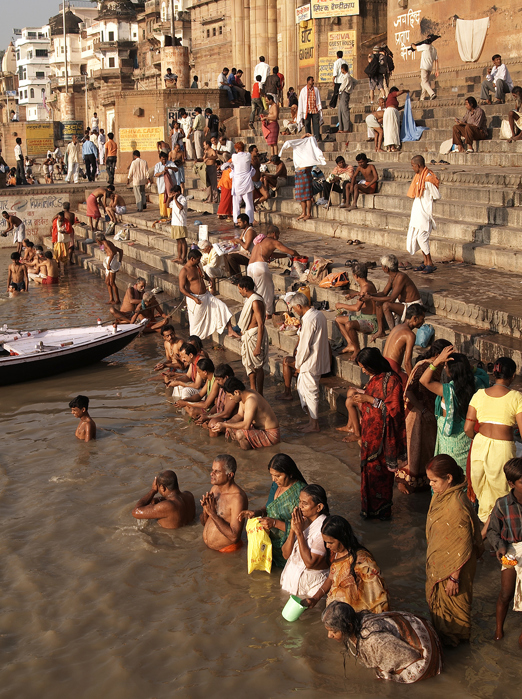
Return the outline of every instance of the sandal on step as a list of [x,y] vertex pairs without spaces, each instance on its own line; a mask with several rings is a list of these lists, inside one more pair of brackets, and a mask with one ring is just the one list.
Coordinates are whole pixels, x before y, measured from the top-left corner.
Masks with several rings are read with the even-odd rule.
[[433,273],[436,269],[436,268],[437,267],[428,265],[424,269],[421,273],[424,274],[429,274]]
[[413,267],[413,271],[420,272],[424,271],[426,269],[426,265],[422,264],[418,266],[414,268]]
[[351,239],[350,239],[346,241],[348,245],[353,245],[354,241]]

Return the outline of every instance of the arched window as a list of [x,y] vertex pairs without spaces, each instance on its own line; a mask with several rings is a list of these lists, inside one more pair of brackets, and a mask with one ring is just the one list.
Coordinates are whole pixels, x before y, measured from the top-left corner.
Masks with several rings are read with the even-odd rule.
[[32,87],[30,90],[30,98],[33,99],[34,99],[34,90]]

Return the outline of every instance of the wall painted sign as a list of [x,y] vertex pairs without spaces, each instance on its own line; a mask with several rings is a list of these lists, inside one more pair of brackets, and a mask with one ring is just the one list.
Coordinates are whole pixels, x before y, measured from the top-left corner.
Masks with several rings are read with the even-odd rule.
[[[67,193],[31,195],[25,187],[23,195],[18,194],[12,195],[6,194],[4,190],[0,192],[0,210],[5,210],[18,216],[25,224],[27,235],[34,240],[43,235],[47,235],[53,218],[63,207],[63,203],[70,200]],[[0,246],[4,247],[13,246],[13,239],[10,232],[7,238],[0,238]],[[8,222],[0,216],[0,233],[8,227]]]
[[318,82],[325,83],[332,83],[333,67],[336,58],[330,57],[323,58],[319,58]]
[[408,50],[411,44],[410,36],[410,32],[415,26],[420,24],[420,17],[421,11],[419,10],[414,11],[410,8],[406,14],[398,15],[394,22],[395,34],[394,32],[395,46],[400,49],[402,60],[407,61],[410,57],[413,61],[417,54],[413,51]]
[[70,141],[72,140],[72,136],[75,135],[82,139],[84,132],[83,121],[66,121],[60,122],[60,136],[61,140]]
[[335,17],[359,15],[359,0],[313,0],[312,4],[312,18],[317,19],[323,17]]
[[138,127],[134,128],[119,128],[119,146],[120,152],[131,152],[134,150],[139,150],[145,152],[157,152],[157,142],[164,139],[164,127]]
[[299,26],[299,67],[314,66],[315,64],[315,57],[314,53],[315,49],[315,32],[313,19]]
[[54,151],[54,126],[52,122],[48,123],[34,123],[36,124],[27,123],[26,128],[26,133],[27,155],[32,156],[45,155],[48,149]]
[[302,21],[306,21],[311,19],[311,5],[307,4],[300,7],[296,8],[296,23],[300,23]]

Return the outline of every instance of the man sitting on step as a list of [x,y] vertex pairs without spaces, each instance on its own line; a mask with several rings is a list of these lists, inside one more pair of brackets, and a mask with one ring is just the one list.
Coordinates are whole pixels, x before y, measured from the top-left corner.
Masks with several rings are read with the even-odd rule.
[[462,119],[455,119],[456,123],[453,127],[453,143],[457,146],[458,152],[464,152],[464,148],[462,144],[462,139],[464,139],[466,146],[466,152],[470,153],[474,152],[473,145],[474,141],[483,140],[488,139],[487,124],[487,120],[484,110],[477,106],[476,100],[472,96],[465,99],[466,112]]
[[[351,181],[347,195],[348,210],[357,208],[357,202],[360,193],[365,194],[373,194],[377,191],[378,181],[378,174],[374,165],[369,162],[365,153],[361,153],[356,156],[358,166]],[[353,201],[351,201],[353,195]]]
[[486,104],[492,104],[491,93],[495,93],[496,98],[495,103],[500,104],[505,102],[505,94],[511,92],[513,88],[513,82],[507,68],[499,54],[495,54],[492,58],[493,63],[493,67],[488,68],[486,79],[482,82],[480,99]]
[[338,316],[335,320],[336,324],[347,343],[347,347],[342,350],[342,354],[351,353],[350,359],[354,362],[360,350],[360,345],[358,337],[358,332],[365,334],[375,334],[379,331],[375,306],[375,301],[369,300],[365,302],[361,300],[361,294],[366,293],[372,295],[377,294],[377,290],[373,283],[367,279],[367,266],[363,263],[358,263],[352,267],[353,276],[360,289],[360,292],[352,292],[346,295],[348,299],[355,299],[355,303],[350,305],[343,303],[336,303],[335,309],[352,311],[355,315]]

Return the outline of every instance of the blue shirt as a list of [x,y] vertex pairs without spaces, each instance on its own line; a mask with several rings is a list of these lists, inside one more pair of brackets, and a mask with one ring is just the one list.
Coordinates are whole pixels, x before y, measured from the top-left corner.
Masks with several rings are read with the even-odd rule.
[[83,143],[82,148],[82,156],[91,155],[95,155],[93,156],[98,157],[98,150],[93,142],[89,140],[88,140]]

